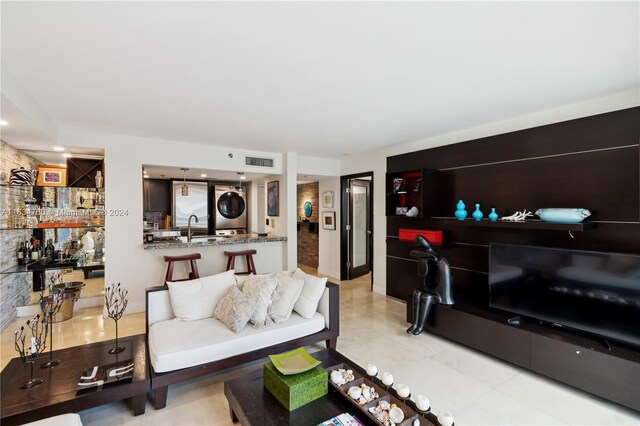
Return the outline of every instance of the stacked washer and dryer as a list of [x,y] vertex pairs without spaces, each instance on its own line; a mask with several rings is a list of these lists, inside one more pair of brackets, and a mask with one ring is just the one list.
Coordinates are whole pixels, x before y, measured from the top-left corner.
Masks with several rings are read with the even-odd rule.
[[247,219],[245,195],[246,193],[242,187],[238,187],[231,185],[214,185],[214,226],[216,235],[238,235],[247,233]]

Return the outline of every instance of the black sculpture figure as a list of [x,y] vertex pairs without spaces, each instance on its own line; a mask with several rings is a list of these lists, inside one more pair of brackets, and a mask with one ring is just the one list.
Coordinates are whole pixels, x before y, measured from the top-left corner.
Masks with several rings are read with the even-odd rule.
[[[452,279],[449,265],[446,259],[438,254],[431,246],[428,240],[421,235],[417,235],[415,239],[418,249],[411,250],[410,255],[418,259],[418,274],[420,278],[420,287],[414,290],[413,297],[414,321],[410,327],[406,330],[408,334],[417,335],[421,333],[426,325],[427,320],[432,307],[437,304],[449,305],[453,305],[454,301],[452,295]],[[436,269],[436,276],[434,284],[427,281],[429,261]]]

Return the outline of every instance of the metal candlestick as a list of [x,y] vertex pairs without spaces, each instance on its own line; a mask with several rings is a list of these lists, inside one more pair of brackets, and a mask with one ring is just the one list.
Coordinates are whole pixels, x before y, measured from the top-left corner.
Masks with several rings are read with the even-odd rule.
[[61,360],[54,359],[52,354],[53,350],[53,318],[61,309],[63,301],[63,295],[55,292],[55,283],[58,282],[62,283],[61,274],[58,274],[50,278],[50,282],[47,287],[48,291],[48,295],[45,295],[45,288],[40,293],[40,297],[39,304],[44,315],[50,327],[49,361],[41,365],[41,368],[52,368],[60,364]]
[[109,350],[109,354],[116,354],[125,350],[125,346],[119,346],[118,342],[119,338],[118,333],[118,322],[123,315],[128,303],[127,297],[128,291],[118,283],[117,285],[113,284],[105,289],[105,303],[108,317],[112,318],[115,322],[116,330],[116,346]]
[[20,384],[19,389],[30,389],[43,383],[43,378],[33,378],[34,370],[34,364],[36,359],[46,348],[46,342],[48,330],[48,326],[47,319],[37,314],[32,319],[26,322],[27,327],[31,332],[31,346],[26,348],[25,343],[26,338],[25,333],[25,327],[22,326],[14,332],[14,340],[15,348],[24,363],[30,364],[30,379]]

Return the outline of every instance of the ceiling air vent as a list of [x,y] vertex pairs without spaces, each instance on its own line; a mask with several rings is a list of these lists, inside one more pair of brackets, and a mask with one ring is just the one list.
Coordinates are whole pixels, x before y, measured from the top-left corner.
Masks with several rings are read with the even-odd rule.
[[245,164],[251,166],[266,167],[273,168],[274,166],[274,159],[269,158],[249,157],[245,157]]

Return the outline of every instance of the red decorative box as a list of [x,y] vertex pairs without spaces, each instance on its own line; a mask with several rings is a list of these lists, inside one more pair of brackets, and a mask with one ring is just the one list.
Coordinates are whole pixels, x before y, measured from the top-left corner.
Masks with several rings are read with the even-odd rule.
[[415,241],[416,235],[421,235],[425,237],[431,244],[442,244],[442,231],[436,230],[405,229],[399,229],[399,239],[402,241]]

